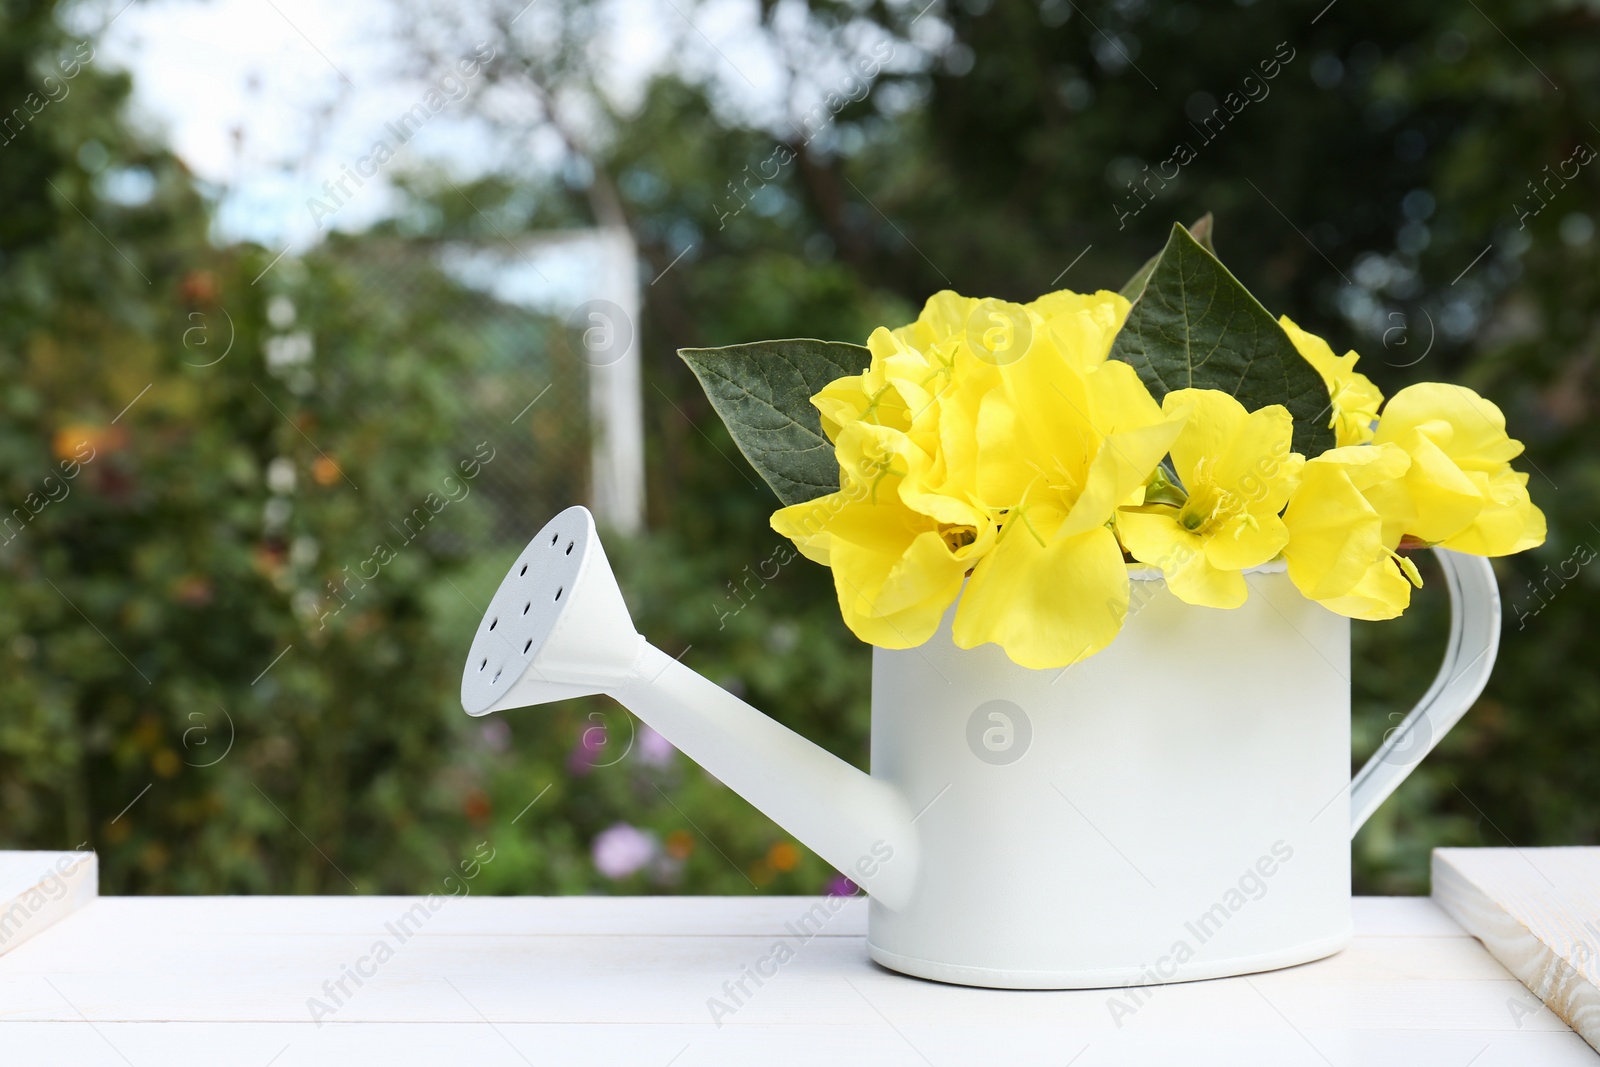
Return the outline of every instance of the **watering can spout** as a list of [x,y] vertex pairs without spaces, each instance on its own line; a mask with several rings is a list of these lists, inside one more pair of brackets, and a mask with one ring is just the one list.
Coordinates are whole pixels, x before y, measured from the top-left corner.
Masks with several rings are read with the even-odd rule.
[[474,716],[600,692],[612,696],[691,758],[889,908],[898,910],[911,901],[918,867],[918,845],[910,806],[894,787],[863,772],[792,731],[653,646],[636,632],[587,509],[573,506],[555,517],[524,549],[494,597],[479,626],[463,673],[462,708]]
[[644,641],[632,681],[610,693],[690,757],[887,906],[898,909],[910,900],[917,858],[911,810],[896,788],[863,772],[772,719]]

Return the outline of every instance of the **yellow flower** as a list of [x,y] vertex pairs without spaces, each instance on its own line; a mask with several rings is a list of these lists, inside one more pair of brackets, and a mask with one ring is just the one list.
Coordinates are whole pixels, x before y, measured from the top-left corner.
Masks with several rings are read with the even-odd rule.
[[1384,444],[1335,448],[1306,462],[1283,517],[1291,536],[1284,550],[1289,576],[1302,594],[1345,616],[1370,620],[1395,618],[1409,605],[1410,587],[1422,585],[1414,564],[1394,551],[1415,516],[1402,481],[1412,461],[1399,446]]
[[1029,350],[1036,335],[1084,371],[1104,363],[1132,304],[1119,294],[1103,290],[1089,295],[1063,290],[1047,294],[1024,305],[988,298],[968,298],[947,290],[931,296],[915,323],[888,332],[904,347],[922,354],[931,368],[947,371],[953,368],[952,352],[961,347],[983,362],[1002,367],[1021,358]]
[[930,297],[916,321],[888,332],[909,350],[921,353],[933,353],[946,343],[954,347],[964,342],[970,320],[981,301],[976,298],[966,297],[949,290],[943,290]]
[[1040,296],[1025,307],[1040,320],[1040,325],[1058,351],[1070,354],[1080,369],[1087,370],[1105,362],[1116,335],[1120,330],[1131,306],[1130,302],[1119,294],[1107,290],[1085,295],[1064,290]]
[[1300,328],[1287,316],[1281,316],[1279,323],[1300,353],[1322,377],[1329,392],[1332,415],[1327,425],[1335,431],[1336,445],[1340,447],[1365,443],[1373,439],[1373,425],[1383,401],[1383,394],[1368,378],[1354,369],[1359,357],[1353,350],[1341,357],[1335,355],[1325,340]]
[[962,596],[953,624],[954,643],[965,649],[993,641],[1021,666],[1039,669],[1068,666],[1100,650],[1114,639],[1128,611],[1128,577],[1120,546],[1108,525],[1116,509],[1146,481],[1182,427],[1182,417],[1165,417],[1128,364],[1110,361],[1087,373],[1074,369],[1075,360],[1047,345],[1007,369],[998,388],[983,398],[978,421],[978,497],[1002,524],[992,550],[978,563]]
[[1183,389],[1166,394],[1162,411],[1172,414],[1187,410],[1187,422],[1171,448],[1173,468],[1188,495],[1181,505],[1154,503],[1119,511],[1116,528],[1129,552],[1139,561],[1160,566],[1170,591],[1187,603],[1219,608],[1237,607],[1246,600],[1248,588],[1241,571],[1273,560],[1289,540],[1289,531],[1279,516],[1297,480],[1304,458],[1290,450],[1293,417],[1282,405],[1271,405],[1250,413],[1229,394],[1209,389]]
[[870,337],[871,364],[863,374],[831,382],[814,399],[841,466],[840,492],[775,512],[771,524],[811,558],[832,568],[843,617],[859,638],[883,647],[910,648],[931,638],[949,605],[960,597],[953,623],[953,638],[961,648],[997,642],[1015,662],[1033,668],[1062,667],[1101,649],[1114,638],[1126,613],[1129,586],[1121,549],[1108,524],[1117,506],[1137,493],[1182,426],[1181,418],[1163,414],[1129,365],[1104,360],[1128,307],[1116,294],[1055,294],[1027,306],[945,293],[933,296],[916,322],[894,331],[879,329]]
[[1523,452],[1522,444],[1506,436],[1504,415],[1496,405],[1463,386],[1424,382],[1399,391],[1385,407],[1374,441],[1395,444],[1411,456],[1404,482],[1416,514],[1405,532],[1422,541],[1473,554],[1491,557],[1516,553],[1543,543],[1546,535],[1545,517],[1532,503],[1526,487],[1529,476],[1512,470],[1508,461]]
[[890,474],[878,480],[876,503],[873,492],[859,483],[848,483],[840,492],[779,510],[772,518],[773,529],[791,538],[807,557],[831,568],[842,615],[852,632],[869,644],[889,648],[911,648],[924,642],[934,633],[950,603],[956,599],[973,560],[993,546],[996,531],[988,522],[981,531],[971,527],[949,527],[900,503],[896,491],[898,479]]
[[[1411,386],[1388,402],[1355,367],[1356,353],[1337,358],[1326,343],[1283,318],[1282,328],[1327,384],[1338,446],[1309,460],[1291,450],[1293,419],[1281,404],[1249,412],[1232,395],[1208,388],[1173,391],[1158,406],[1129,364],[1107,358],[1130,305],[1116,293],[1050,293],[1026,305],[947,292],[933,296],[913,324],[872,332],[867,370],[829,383],[812,398],[841,469],[839,491],[774,513],[771,523],[809,558],[831,568],[843,618],[856,635],[876,646],[908,649],[929,640],[947,617],[959,648],[994,642],[1021,666],[1042,670],[1070,665],[1109,645],[1126,619],[1129,587],[1125,555],[1160,567],[1174,595],[1191,604],[1235,608],[1248,596],[1242,572],[1282,555],[1297,589],[1334,611],[1366,620],[1401,614],[1421,576],[1397,550],[1405,539],[1491,556],[1520,551],[1544,540],[1544,517],[1528,498],[1525,477],[1508,466],[1522,446],[1508,438],[1500,410],[1467,389],[1440,385]],[[1169,482],[1158,465],[1169,452],[1178,484]]]

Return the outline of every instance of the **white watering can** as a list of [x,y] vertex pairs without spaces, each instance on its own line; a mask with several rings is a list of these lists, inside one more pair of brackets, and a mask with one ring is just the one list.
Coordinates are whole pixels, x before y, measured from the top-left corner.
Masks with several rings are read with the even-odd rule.
[[1184,605],[1155,580],[1135,580],[1126,624],[1109,648],[1064,671],[1038,671],[1014,665],[996,645],[960,650],[950,637],[950,619],[920,648],[873,651],[871,775],[811,743],[651,645],[635,630],[587,509],[574,506],[557,515],[521,552],[480,623],[462,679],[462,706],[472,716],[598,693],[608,694],[871,894],[868,944],[872,958],[896,971],[948,982],[1005,988],[1084,988],[1141,985],[1255,972],[1314,960],[1340,950],[1351,937],[1349,838],[1477,698],[1491,673],[1501,628],[1498,590],[1488,560],[1435,549],[1454,606],[1446,661],[1428,692],[1351,782],[1349,621],[1302,597],[1282,570],[1251,573],[1251,597],[1237,610]]

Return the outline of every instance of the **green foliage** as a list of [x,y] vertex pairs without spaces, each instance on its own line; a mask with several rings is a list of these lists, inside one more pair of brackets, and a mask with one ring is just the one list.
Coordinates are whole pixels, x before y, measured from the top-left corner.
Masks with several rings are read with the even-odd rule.
[[[5,847],[90,845],[100,851],[105,892],[347,891],[416,888],[420,872],[453,862],[458,847],[406,826],[460,822],[458,799],[432,785],[454,723],[438,713],[456,673],[429,626],[428,595],[461,560],[461,542],[485,522],[475,498],[430,507],[480,438],[463,438],[442,402],[468,359],[466,340],[441,317],[451,288],[437,270],[418,293],[377,297],[331,249],[299,261],[254,248],[214,249],[206,238],[208,211],[178,162],[125,127],[119,113],[127,82],[87,66],[3,151],[7,176],[33,173],[42,186],[39,238],[9,243],[0,262],[0,518],[0,818]],[[7,25],[0,38],[47,56],[68,46],[43,6],[32,21]],[[137,204],[106,195],[108,176],[144,173],[150,196]],[[369,562],[380,540],[395,554],[376,576]]]
[[[445,503],[473,447],[454,440],[439,403],[460,353],[426,304],[366,304],[345,270],[325,258],[277,266],[277,276],[250,287],[271,254],[218,255],[198,246],[172,258],[190,271],[152,281],[169,295],[146,328],[108,316],[98,345],[38,330],[26,340],[35,357],[11,381],[40,398],[33,418],[7,420],[5,437],[19,452],[30,439],[55,450],[11,469],[8,502],[41,485],[65,454],[90,455],[62,498],[39,511],[5,548],[0,641],[14,659],[6,674],[7,741],[50,738],[49,748],[6,743],[0,757],[12,832],[100,848],[109,890],[327,891],[347,887],[342,874],[304,847],[303,831],[367,889],[400,888],[420,861],[438,862],[438,843],[415,841],[416,853],[388,839],[397,815],[425,817],[433,801],[411,789],[429,778],[448,723],[436,713],[454,673],[429,632],[425,593],[457,560],[440,531],[466,532],[482,522],[474,499]],[[297,337],[315,338],[304,362],[273,365],[274,346]],[[109,351],[118,369],[99,396],[83,390]],[[302,331],[269,325],[268,306],[291,308]],[[93,317],[89,308],[65,300],[55,306],[63,323]],[[374,543],[388,545],[393,559],[377,566]]]
[[1272,316],[1189,231],[1175,224],[1170,238],[1112,345],[1111,356],[1132,364],[1157,401],[1174,389],[1214,388],[1235,396],[1248,411],[1280,403],[1294,416],[1293,448],[1305,456],[1316,456],[1334,446],[1333,434],[1326,424],[1330,405],[1327,387],[1317,372],[1300,354]]
[[786,506],[796,504],[839,490],[839,469],[832,444],[823,433],[818,412],[810,398],[837,378],[860,374],[871,359],[866,347],[840,342],[795,339],[747,343],[712,349],[679,349],[679,354],[695,374],[741,452]]

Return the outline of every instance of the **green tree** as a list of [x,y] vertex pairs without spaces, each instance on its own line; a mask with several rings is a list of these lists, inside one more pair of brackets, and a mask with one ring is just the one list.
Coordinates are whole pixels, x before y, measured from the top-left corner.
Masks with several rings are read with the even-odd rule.
[[[179,161],[133,132],[122,114],[128,81],[89,64],[1,150],[11,202],[29,206],[25,227],[10,215],[0,267],[0,456],[6,527],[0,554],[0,822],[8,844],[89,845],[99,851],[107,891],[323,891],[412,889],[455,863],[468,822],[459,791],[441,784],[442,750],[458,730],[447,710],[455,669],[434,628],[434,593],[486,516],[464,491],[495,455],[491,439],[464,435],[448,399],[473,356],[452,318],[459,290],[436,270],[405,294],[361,274],[336,244],[300,260],[249,247],[217,249],[207,240],[209,209]],[[56,24],[54,4],[8,6],[2,84],[13,97],[77,44]]]

